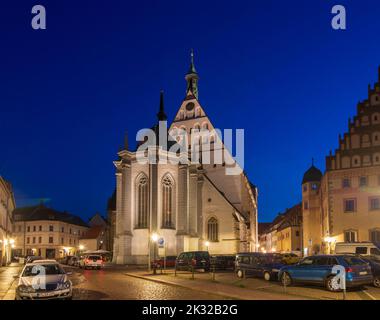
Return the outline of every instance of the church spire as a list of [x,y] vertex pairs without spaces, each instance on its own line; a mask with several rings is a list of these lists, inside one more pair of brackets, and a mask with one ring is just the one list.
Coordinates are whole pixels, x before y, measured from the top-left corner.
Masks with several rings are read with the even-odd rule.
[[192,93],[198,100],[198,83],[199,77],[197,72],[195,68],[194,59],[194,52],[192,48],[191,51],[191,56],[190,67],[187,74],[186,74],[185,78],[187,82],[187,89],[186,94],[188,95],[190,90],[191,95]]
[[159,121],[166,121],[167,119],[167,115],[165,114],[164,107],[164,94],[163,90],[161,90],[160,95],[160,106],[158,114],[157,112],[157,117]]

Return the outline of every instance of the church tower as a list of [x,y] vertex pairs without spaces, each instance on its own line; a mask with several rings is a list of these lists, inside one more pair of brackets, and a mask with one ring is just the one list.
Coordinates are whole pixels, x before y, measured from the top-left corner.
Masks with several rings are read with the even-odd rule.
[[187,89],[186,94],[189,94],[189,90],[193,95],[198,101],[198,83],[199,77],[197,72],[195,68],[194,59],[194,53],[192,49],[191,54],[191,61],[189,69],[185,77],[185,79],[187,82]]
[[304,256],[319,253],[321,250],[321,237],[322,231],[321,227],[322,223],[321,219],[320,198],[320,194],[319,194],[322,176],[322,172],[314,166],[314,160],[311,167],[304,174],[302,182],[302,200],[303,206],[302,210],[303,218],[303,240]]

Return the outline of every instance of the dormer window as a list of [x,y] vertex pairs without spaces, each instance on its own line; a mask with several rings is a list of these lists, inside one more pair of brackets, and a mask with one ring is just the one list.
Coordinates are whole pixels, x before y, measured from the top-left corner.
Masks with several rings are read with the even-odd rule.
[[312,183],[311,187],[313,191],[314,190],[317,190],[318,189],[318,185],[316,183]]

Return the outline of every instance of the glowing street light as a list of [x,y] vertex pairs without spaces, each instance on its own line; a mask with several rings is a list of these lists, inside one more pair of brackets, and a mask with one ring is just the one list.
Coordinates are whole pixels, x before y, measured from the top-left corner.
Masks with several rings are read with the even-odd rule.
[[157,242],[158,241],[158,237],[159,237],[157,233],[153,233],[151,236],[151,238],[153,242]]
[[208,252],[209,248],[210,243],[211,242],[207,241],[206,240],[205,245],[207,249]]
[[79,245],[79,250],[82,250],[80,251],[84,250],[84,246],[83,245]]

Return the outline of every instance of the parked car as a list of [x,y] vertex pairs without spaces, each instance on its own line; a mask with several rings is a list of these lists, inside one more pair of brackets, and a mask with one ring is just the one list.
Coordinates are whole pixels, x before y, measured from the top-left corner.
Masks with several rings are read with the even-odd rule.
[[74,256],[67,255],[69,256],[62,257],[64,258],[59,259],[59,261],[61,264],[68,265],[69,260]]
[[229,269],[234,270],[235,268],[235,264],[236,256],[234,255],[216,255],[211,257],[211,268],[215,267],[216,270],[227,270]]
[[301,257],[300,257],[294,253],[282,253],[281,256],[282,256],[282,260],[284,263],[285,264],[290,265],[298,263],[301,259]]
[[71,256],[69,260],[68,258],[67,265],[70,266],[77,266],[77,263],[79,263],[79,257],[75,256]]
[[[44,260],[44,261],[32,263],[27,263],[24,267],[20,275],[16,289],[16,300],[37,299],[61,299],[72,300],[72,284],[67,276],[71,273],[66,273],[59,263],[54,260]],[[42,279],[40,273],[38,266],[43,267],[44,269],[44,274]],[[38,281],[35,277],[39,277]]]
[[371,256],[373,260],[374,259],[378,260],[380,263],[380,251],[379,247],[375,244],[371,242],[361,242],[345,243],[341,242],[343,243],[336,243],[335,250],[335,254],[344,254],[348,253],[353,254],[358,254],[362,256]]
[[27,256],[24,262],[25,264],[30,263],[31,263],[36,260],[43,260],[44,258],[40,256]]
[[100,269],[104,266],[104,262],[101,256],[99,255],[87,255],[89,256],[84,256],[83,259],[80,260],[79,264],[79,268],[83,268],[86,269],[91,268],[96,269]]
[[332,282],[335,275],[331,272],[334,265],[340,265],[346,268],[346,287],[359,287],[365,285],[372,284],[373,280],[371,269],[367,262],[355,255],[336,255],[318,255],[306,257],[297,264],[296,265],[286,266],[281,269],[278,275],[279,280],[285,285],[288,286],[294,283],[313,284],[324,286],[330,291],[336,291],[333,286]]
[[190,252],[184,252],[180,253],[176,259],[175,264],[175,269],[178,270],[186,270],[190,271],[193,269],[202,269],[207,272],[209,272],[210,268],[210,256],[208,252],[209,251],[192,251]]
[[263,278],[268,281],[273,279],[277,279],[277,275],[281,268],[285,265],[280,254],[268,253],[240,253],[236,255],[235,270],[238,277],[241,278],[245,275]]
[[151,264],[152,268],[156,267],[157,269],[164,268],[164,266],[169,268],[171,267],[175,267],[175,264],[177,256],[167,256],[166,258],[162,257],[151,262]]
[[360,257],[370,265],[373,277],[373,285],[376,287],[380,288],[380,262],[376,259],[374,259],[370,256],[362,256]]

